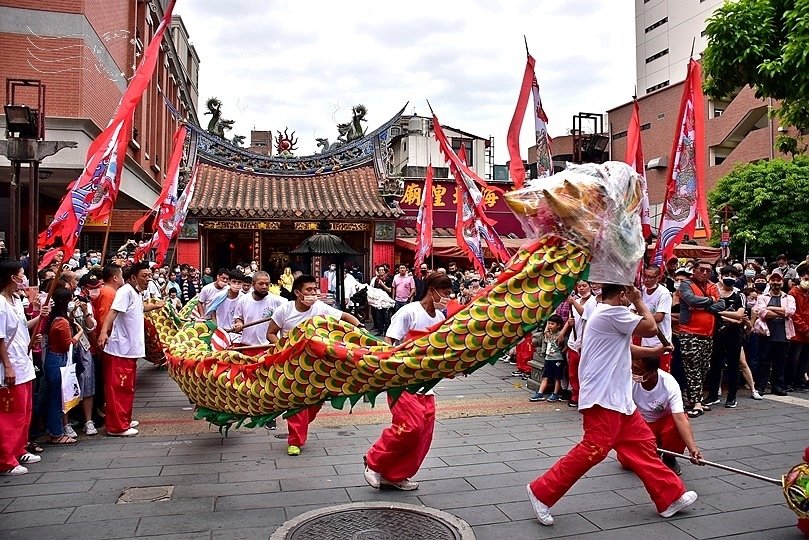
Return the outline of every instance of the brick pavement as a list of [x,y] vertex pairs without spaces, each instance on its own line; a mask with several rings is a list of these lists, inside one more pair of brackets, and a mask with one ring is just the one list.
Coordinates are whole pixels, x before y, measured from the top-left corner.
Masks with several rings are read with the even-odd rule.
[[[437,389],[439,416],[434,443],[419,475],[420,490],[408,493],[371,490],[363,480],[361,458],[388,418],[384,403],[372,411],[363,403],[352,413],[328,410],[313,426],[310,440],[300,457],[286,457],[283,422],[277,432],[238,430],[225,439],[201,422],[191,421],[188,402],[165,373],[148,366],[141,368],[136,410],[144,435],[132,439],[82,438],[74,448],[48,447],[41,463],[30,466],[31,473],[19,478],[0,478],[0,537],[5,538],[224,538],[267,538],[282,522],[309,510],[343,503],[363,501],[399,501],[425,505],[455,514],[472,525],[478,539],[574,537],[585,538],[701,539],[706,538],[797,538],[794,514],[787,509],[778,487],[720,470],[683,464],[685,483],[701,495],[696,505],[669,521],[658,517],[638,479],[610,458],[593,469],[553,509],[557,524],[550,528],[541,527],[534,518],[523,487],[580,439],[580,418],[574,410],[548,403],[527,405],[527,390],[508,376],[514,366],[498,363],[464,379],[444,381]],[[809,441],[805,428],[809,419],[809,394],[799,394],[786,400],[752,401],[744,393],[736,410],[719,408],[692,422],[705,458],[776,477],[798,462]],[[174,485],[170,501],[115,504],[124,488]]]

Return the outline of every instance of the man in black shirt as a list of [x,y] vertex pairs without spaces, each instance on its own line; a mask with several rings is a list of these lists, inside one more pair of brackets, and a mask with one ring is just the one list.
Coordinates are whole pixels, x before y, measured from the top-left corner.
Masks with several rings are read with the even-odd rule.
[[734,286],[736,280],[733,275],[734,267],[725,265],[720,271],[719,293],[725,304],[725,311],[720,312],[717,317],[717,329],[714,334],[713,348],[710,366],[706,384],[708,395],[705,401],[705,405],[714,405],[720,403],[721,391],[721,376],[724,365],[726,368],[726,375],[725,380],[728,387],[728,394],[725,407],[730,408],[735,408],[737,404],[736,397],[739,379],[739,362],[743,339],[743,320],[745,316],[744,302],[740,293]]

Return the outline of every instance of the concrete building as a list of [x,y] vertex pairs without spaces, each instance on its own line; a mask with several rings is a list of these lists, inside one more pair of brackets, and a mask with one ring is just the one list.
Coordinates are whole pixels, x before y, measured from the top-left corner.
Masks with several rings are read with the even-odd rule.
[[687,62],[693,48],[694,55],[699,56],[707,45],[705,30],[706,21],[725,0],[635,0],[637,91],[639,97],[681,81],[685,79]]
[[[46,140],[78,141],[78,148],[64,150],[41,162],[40,214],[36,233],[44,229],[65,193],[67,185],[81,174],[88,146],[111,119],[127,84],[162,18],[167,2],[163,0],[149,3],[126,0],[43,0],[36,2],[21,0],[0,0],[0,72],[3,78],[40,80],[46,87]],[[183,116],[197,124],[197,89],[199,58],[179,17],[174,17],[170,31],[165,34],[156,71],[135,113],[133,135],[122,175],[121,187],[112,220],[110,246],[115,247],[131,236],[133,222],[154,202],[160,191],[177,123],[170,114],[163,100],[169,101]],[[0,230],[8,230],[10,163],[0,157]],[[80,245],[82,249],[100,249],[106,224],[88,222]],[[17,104],[36,105],[35,97],[23,93],[16,96]],[[27,207],[23,204],[22,221],[28,223]],[[27,245],[28,228],[23,228],[23,245]],[[23,185],[22,201],[27,200],[27,185]],[[5,128],[5,118],[0,115],[0,127]]]

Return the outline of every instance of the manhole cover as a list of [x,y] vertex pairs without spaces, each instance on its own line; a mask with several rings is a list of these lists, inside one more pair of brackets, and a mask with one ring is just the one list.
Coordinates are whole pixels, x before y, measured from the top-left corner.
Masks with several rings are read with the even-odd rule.
[[355,503],[320,509],[305,513],[289,521],[273,533],[270,540],[396,540],[406,537],[410,540],[474,540],[475,537],[471,527],[464,521],[455,516],[435,509],[403,503]]
[[116,502],[119,504],[133,503],[154,502],[170,500],[174,490],[174,485],[166,486],[125,488]]

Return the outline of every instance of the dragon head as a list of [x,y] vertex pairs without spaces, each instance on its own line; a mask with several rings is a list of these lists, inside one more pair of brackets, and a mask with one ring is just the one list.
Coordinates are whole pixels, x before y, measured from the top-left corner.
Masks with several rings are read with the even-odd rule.
[[218,113],[221,108],[221,101],[215,97],[210,97],[206,102],[206,107],[208,110],[203,114],[209,114]]
[[521,221],[528,236],[537,238],[550,233],[570,239],[588,249],[592,255],[590,279],[597,282],[631,284],[646,246],[642,235],[640,216],[642,194],[640,178],[632,168],[622,162],[608,162],[604,164],[573,165],[550,177],[533,180],[523,188],[506,194],[506,201]]

